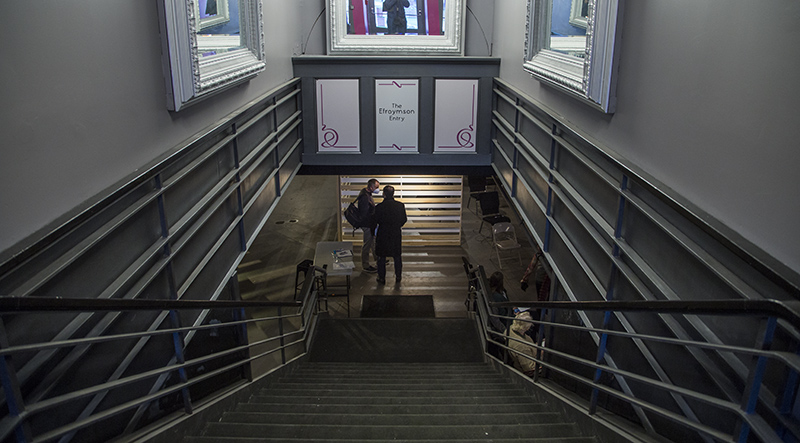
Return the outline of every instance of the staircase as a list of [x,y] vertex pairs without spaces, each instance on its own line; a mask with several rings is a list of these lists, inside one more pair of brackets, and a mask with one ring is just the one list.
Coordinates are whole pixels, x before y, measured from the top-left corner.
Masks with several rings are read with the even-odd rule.
[[[596,438],[583,436],[576,425],[565,420],[545,404],[536,402],[509,379],[501,375],[475,351],[478,341],[474,326],[470,320],[450,319],[407,319],[375,320],[323,320],[308,360],[301,363],[287,376],[277,379],[223,416],[219,422],[207,423],[198,436],[184,437],[184,443],[297,441],[310,442],[358,441],[413,441],[576,442],[596,442]],[[380,346],[384,361],[365,361],[364,350],[373,346]],[[400,359],[418,361],[394,361]]]

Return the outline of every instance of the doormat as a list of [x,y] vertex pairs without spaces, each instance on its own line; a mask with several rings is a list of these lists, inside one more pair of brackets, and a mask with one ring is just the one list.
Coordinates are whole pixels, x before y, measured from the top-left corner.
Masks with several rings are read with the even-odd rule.
[[433,299],[432,295],[416,295],[398,296],[376,295],[364,295],[362,299],[361,317],[366,318],[435,318],[435,313]]

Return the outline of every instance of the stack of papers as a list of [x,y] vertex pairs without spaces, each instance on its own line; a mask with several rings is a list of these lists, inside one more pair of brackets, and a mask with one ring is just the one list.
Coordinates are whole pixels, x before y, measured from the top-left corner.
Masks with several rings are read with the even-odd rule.
[[352,269],[356,266],[355,265],[352,261],[346,261],[342,262],[337,262],[333,263],[333,270],[347,270]]
[[348,249],[341,249],[337,250],[334,250],[333,253],[336,258],[346,258],[354,256],[352,250]]

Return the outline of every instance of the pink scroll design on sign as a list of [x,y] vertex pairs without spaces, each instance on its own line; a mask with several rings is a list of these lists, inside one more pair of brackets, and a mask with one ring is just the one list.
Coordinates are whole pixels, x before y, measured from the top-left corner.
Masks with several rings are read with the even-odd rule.
[[475,147],[473,140],[475,120],[476,87],[476,85],[472,85],[472,94],[471,117],[470,125],[458,131],[456,135],[456,140],[457,146],[438,146],[442,149],[471,149]]
[[393,145],[381,145],[380,148],[383,149],[395,149],[399,151],[401,151],[404,149],[414,149],[417,147],[413,146],[400,146],[396,144],[391,144]]
[[414,83],[398,83],[395,81],[393,81],[389,83],[379,83],[379,86],[390,86],[394,85],[400,89],[404,86],[416,86],[416,84]]
[[323,139],[319,146],[330,149],[332,148],[349,149],[357,149],[357,146],[338,146],[339,138],[338,132],[333,128],[326,125],[324,121],[325,119],[324,102],[323,85],[319,84],[319,102],[321,118],[321,127],[320,129],[323,133]]

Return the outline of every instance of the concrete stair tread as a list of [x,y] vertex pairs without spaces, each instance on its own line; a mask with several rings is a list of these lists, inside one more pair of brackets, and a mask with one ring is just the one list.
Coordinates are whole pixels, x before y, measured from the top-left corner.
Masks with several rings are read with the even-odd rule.
[[294,438],[331,438],[372,439],[376,438],[389,439],[416,439],[421,438],[434,439],[475,439],[492,437],[501,438],[544,437],[565,437],[580,436],[573,423],[500,425],[494,424],[452,425],[400,425],[396,426],[364,424],[360,425],[349,424],[343,425],[309,425],[299,426],[292,424],[221,423],[209,423],[203,434],[205,436],[247,436],[245,437],[267,435],[273,438],[277,437]]
[[336,397],[304,396],[306,397],[268,395],[270,396],[257,396],[250,399],[251,403],[292,404],[316,404],[325,399],[327,404],[361,404],[365,405],[376,404],[394,405],[399,404],[416,404],[421,405],[440,404],[453,404],[453,399],[458,398],[458,404],[477,404],[490,405],[495,404],[499,405],[512,403],[531,404],[533,400],[523,397],[493,396],[480,397],[474,396],[452,397],[432,397],[428,396],[406,397],[382,397],[376,398],[362,397],[356,398],[344,396]]
[[[396,439],[370,439],[370,443],[401,443],[405,442],[424,443],[465,443],[490,441],[496,443],[517,443],[521,442],[540,443],[598,443],[594,437],[563,437],[553,438],[549,437],[531,438],[500,438],[488,437],[483,439],[404,439],[400,440]],[[319,439],[297,438],[289,438],[283,437],[279,438],[257,437],[187,437],[183,443],[210,443],[219,442],[223,443],[232,442],[252,443],[265,442],[293,442],[316,443],[340,443],[358,441],[351,439]]]
[[288,413],[265,413],[243,412],[236,411],[224,413],[222,423],[275,423],[304,425],[308,424],[319,425],[344,425],[348,424],[357,425],[365,423],[384,426],[435,425],[468,425],[476,423],[485,423],[513,425],[523,424],[546,423],[550,424],[559,423],[560,415],[554,412],[522,412],[510,413],[506,412],[496,413],[475,412],[471,413],[401,414],[377,414],[366,411],[362,413],[319,414],[308,411],[302,414]]
[[507,413],[546,412],[550,410],[549,405],[542,403],[527,402],[512,403],[507,402],[500,404],[445,404],[435,405],[427,403],[423,404],[392,405],[380,404],[316,404],[312,405],[276,403],[243,403],[236,406],[236,412],[286,413],[343,414],[358,413],[366,411],[373,414],[427,414],[450,413],[461,413],[472,414],[481,412],[494,414]]
[[448,395],[461,392],[482,393],[493,391],[512,394],[517,390],[511,385],[466,385],[462,386],[456,385],[430,385],[430,386],[391,384],[389,385],[343,386],[311,386],[277,385],[270,391],[260,391],[260,394],[293,392],[302,395],[314,394],[321,395],[335,395],[345,393],[357,396],[386,393],[397,393],[404,396],[425,393],[432,395]]
[[187,443],[282,441],[324,442],[349,441],[392,442],[406,441],[431,442],[474,441],[559,443],[584,443],[597,442],[594,437],[582,435],[579,428],[550,406],[535,400],[507,377],[503,377],[488,363],[385,363],[313,362],[304,361],[291,372],[277,379],[222,416],[220,421],[207,423],[200,435],[183,441]]
[[[478,438],[472,439],[370,439],[370,443],[402,443],[406,442],[423,443],[465,443],[490,441],[494,443],[517,443],[521,442],[538,443],[598,443],[594,437],[546,437],[532,438],[528,437],[520,438],[505,438],[487,437],[482,439]],[[320,439],[294,438],[282,437],[278,438],[258,437],[225,437],[216,436],[212,437],[186,437],[183,443],[211,443],[218,442],[223,443],[236,442],[247,443],[270,442],[292,442],[315,443],[351,443],[357,440],[349,439]]]
[[489,375],[493,372],[485,367],[467,367],[463,368],[431,367],[383,367],[379,366],[368,368],[359,369],[356,367],[348,365],[349,366],[313,367],[304,366],[294,371],[297,374],[309,375],[315,373],[325,375],[366,374],[364,375],[374,374],[378,375],[387,374],[395,374],[399,376],[407,376],[413,374],[444,375],[473,374],[482,374]]
[[[367,390],[359,391],[354,390],[319,390],[315,391],[289,390],[276,390],[270,394],[261,395],[258,397],[279,397],[283,398],[294,397],[301,397],[310,401],[329,402],[341,398],[349,398],[353,399],[366,398],[380,399],[384,400],[393,398],[400,399],[416,398],[425,399],[445,399],[452,403],[457,403],[462,399],[477,398],[479,399],[501,397],[507,400],[521,394],[513,390],[495,390],[491,389],[475,390],[432,391],[420,390]],[[264,401],[256,398],[255,402]]]

